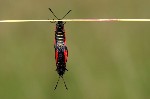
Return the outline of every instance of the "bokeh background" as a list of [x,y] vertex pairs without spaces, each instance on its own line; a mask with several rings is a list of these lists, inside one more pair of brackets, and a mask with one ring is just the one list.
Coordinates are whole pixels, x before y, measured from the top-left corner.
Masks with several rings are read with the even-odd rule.
[[[150,26],[150,22],[68,22],[65,25],[67,40],[67,44],[69,51],[69,57],[67,65],[68,72],[64,76],[67,85],[69,89],[68,92],[65,88],[62,80],[60,80],[57,90],[54,90],[58,76],[55,70],[56,69],[54,57],[54,50],[53,45],[55,24],[51,24],[50,22],[28,22],[24,23],[0,23],[0,99],[150,99]],[[150,9],[150,0],[84,0],[86,1],[78,0],[13,0],[0,0],[0,20],[13,19],[55,19],[48,9],[50,7],[60,19],[70,9],[73,11],[65,18],[150,18],[149,8]]]

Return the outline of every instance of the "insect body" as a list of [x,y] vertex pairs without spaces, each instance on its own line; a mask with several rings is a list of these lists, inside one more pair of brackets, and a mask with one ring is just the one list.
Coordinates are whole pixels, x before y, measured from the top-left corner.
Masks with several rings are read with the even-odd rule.
[[62,21],[58,21],[56,25],[55,36],[54,46],[55,50],[55,57],[57,69],[56,70],[59,75],[59,76],[63,76],[63,75],[67,69],[66,70],[66,65],[68,54],[68,50],[66,44],[66,38],[64,28],[64,23]]
[[[68,89],[65,83],[63,76],[66,70],[69,71],[66,69],[66,65],[68,56],[68,50],[66,44],[66,37],[65,35],[64,24],[67,22],[59,21],[56,23],[55,38],[54,42],[55,56],[56,66],[56,70],[59,75],[59,78],[57,82],[56,86],[54,90],[56,89],[59,81],[60,77],[63,79],[66,89]],[[58,20],[62,20],[60,19],[58,19],[50,8],[49,9]],[[71,11],[70,9],[69,11],[62,19]]]

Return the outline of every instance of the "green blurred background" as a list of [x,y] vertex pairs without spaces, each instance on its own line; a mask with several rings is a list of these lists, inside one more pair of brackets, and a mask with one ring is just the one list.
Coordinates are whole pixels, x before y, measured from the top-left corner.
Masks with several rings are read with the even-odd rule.
[[[150,22],[68,22],[65,26],[67,40],[67,44],[69,51],[69,57],[67,65],[68,72],[64,76],[67,85],[69,89],[68,92],[65,88],[62,80],[60,80],[57,90],[53,90],[55,86],[58,76],[55,70],[56,69],[54,57],[54,50],[53,45],[55,24],[51,24],[50,22],[29,22],[27,23],[0,23],[0,99],[150,99],[150,33]],[[48,9],[50,7],[60,19],[70,8],[73,11],[65,18],[150,18],[149,8],[150,9],[150,0],[84,0],[86,1],[78,0],[38,0],[0,0],[0,20],[13,19],[55,19]]]

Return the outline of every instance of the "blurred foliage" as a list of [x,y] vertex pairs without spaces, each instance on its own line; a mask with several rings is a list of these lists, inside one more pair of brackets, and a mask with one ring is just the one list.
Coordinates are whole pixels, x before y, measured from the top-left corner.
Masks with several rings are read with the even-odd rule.
[[[61,99],[59,98],[68,99],[144,99],[150,99],[150,81],[149,77],[150,73],[150,32],[150,22],[109,22],[111,23],[103,22],[68,22],[65,26],[67,38],[67,43],[69,51],[69,57],[67,65],[68,71],[64,76],[69,90],[66,91],[62,81],[60,81],[56,91],[53,90],[55,86],[58,76],[55,70],[54,50],[53,46],[55,25],[48,22],[31,22],[27,23],[0,23],[0,99]],[[53,15],[48,10],[49,6],[54,11],[57,16],[61,18],[70,8],[73,11],[65,18],[150,18],[149,8],[150,4],[150,0],[88,0],[84,1],[78,0],[70,1],[72,0],[46,0],[42,1],[30,0],[0,0],[0,20],[11,19],[54,19]]]

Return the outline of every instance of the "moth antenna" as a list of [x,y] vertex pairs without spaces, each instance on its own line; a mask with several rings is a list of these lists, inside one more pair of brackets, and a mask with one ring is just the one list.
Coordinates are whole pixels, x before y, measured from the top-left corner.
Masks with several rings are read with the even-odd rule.
[[55,17],[56,18],[59,20],[59,18],[57,18],[57,17],[51,9],[49,7],[49,9],[51,12]]
[[54,89],[54,91],[57,87],[60,77],[60,75],[58,79],[58,80]]
[[66,15],[70,13],[70,11],[71,11],[73,10],[69,10],[64,16],[62,19],[65,18]]

